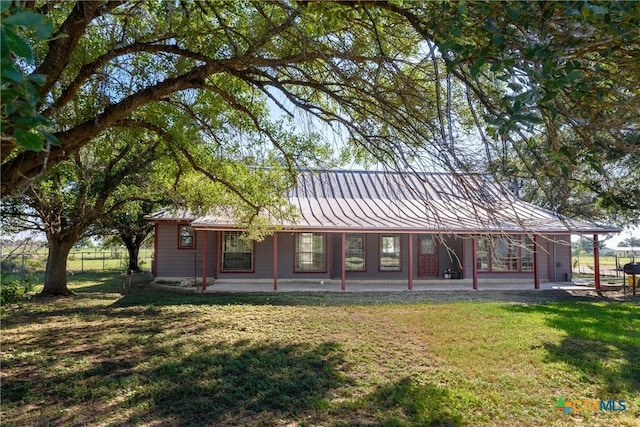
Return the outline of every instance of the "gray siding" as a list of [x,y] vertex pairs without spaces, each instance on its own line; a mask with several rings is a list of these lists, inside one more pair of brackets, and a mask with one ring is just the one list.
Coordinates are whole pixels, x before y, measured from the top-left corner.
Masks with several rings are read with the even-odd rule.
[[550,281],[556,282],[571,279],[572,269],[571,241],[569,235],[563,235],[559,236],[548,236],[548,244],[549,246],[547,266],[547,276]]
[[202,255],[201,250],[203,242],[203,232],[196,232],[196,249],[178,249],[178,235],[180,223],[174,222],[158,222],[156,228],[156,233],[155,237],[156,241],[154,260],[158,277],[197,277],[202,275]]
[[[156,265],[156,276],[162,278],[194,278],[199,281],[202,277],[203,261],[206,234],[206,261],[208,278],[225,279],[272,279],[274,275],[274,239],[271,235],[261,242],[254,242],[253,272],[223,272],[221,259],[222,251],[222,231],[196,232],[196,249],[178,249],[179,222],[158,222],[156,230],[156,252],[154,261]],[[277,237],[278,247],[278,279],[318,280],[329,279],[339,280],[341,276],[341,233],[325,233],[325,272],[294,272],[294,232],[280,232]],[[409,238],[413,239],[413,260],[412,277],[416,279],[430,279],[418,277],[418,234],[401,234],[401,271],[379,271],[379,242],[380,234],[370,233],[365,235],[366,263],[366,271],[346,271],[346,279],[403,280],[408,279],[408,261]],[[555,236],[542,236],[538,238],[541,249],[539,260],[540,280],[561,281],[571,277],[571,251],[569,235]],[[436,238],[438,249],[438,278],[442,278],[443,272],[448,268],[462,272],[462,278],[471,279],[473,274],[472,241],[471,236],[442,235]],[[478,272],[479,279],[533,279],[533,272]]]
[[[408,235],[404,234],[400,234],[400,271],[381,271],[379,263],[380,245],[380,235],[393,235],[396,233],[386,233],[380,234],[370,233],[365,235],[365,271],[345,271],[346,279],[400,280],[407,279],[408,275]],[[333,262],[332,263],[332,279],[340,279],[342,271],[341,248],[341,233],[332,233],[330,238],[333,242],[332,249]],[[414,276],[417,269],[414,260]],[[414,252],[415,250],[415,236],[411,236],[414,240]]]

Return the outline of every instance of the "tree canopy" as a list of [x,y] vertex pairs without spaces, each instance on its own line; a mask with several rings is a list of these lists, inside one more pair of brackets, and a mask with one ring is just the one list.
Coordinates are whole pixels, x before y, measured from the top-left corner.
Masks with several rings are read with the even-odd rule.
[[[111,129],[145,128],[175,148],[174,166],[167,169],[185,182],[201,179],[187,173],[186,166],[245,201],[247,219],[261,208],[260,189],[270,188],[271,175],[258,173],[235,180],[236,164],[251,172],[272,167],[293,176],[297,168],[322,166],[331,151],[327,133],[317,132],[320,123],[326,123],[348,151],[358,159],[374,159],[397,169],[426,168],[455,172],[488,171],[512,184],[527,182],[549,208],[564,209],[558,200],[589,200],[595,208],[588,216],[637,224],[640,144],[638,138],[640,2],[296,2],[228,1],[172,2],[144,1],[26,2],[24,10],[3,1],[2,164],[2,196],[13,194]],[[557,188],[568,189],[568,197],[557,197]],[[47,17],[50,27],[36,18],[34,14]]]

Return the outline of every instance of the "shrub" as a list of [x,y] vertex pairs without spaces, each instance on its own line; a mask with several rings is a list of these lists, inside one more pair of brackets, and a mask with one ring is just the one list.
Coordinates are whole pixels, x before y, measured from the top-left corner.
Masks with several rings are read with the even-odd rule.
[[20,279],[4,274],[0,274],[0,306],[4,307],[9,304],[13,304],[17,303],[25,297],[29,292],[33,291],[33,284],[31,278],[27,277]]

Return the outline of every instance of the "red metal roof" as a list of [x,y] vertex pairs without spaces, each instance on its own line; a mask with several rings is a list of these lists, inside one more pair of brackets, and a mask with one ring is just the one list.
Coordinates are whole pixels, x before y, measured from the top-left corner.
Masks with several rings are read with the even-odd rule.
[[[593,223],[564,218],[552,212],[517,199],[503,190],[491,177],[483,175],[459,175],[447,173],[397,173],[378,171],[333,171],[300,172],[297,185],[288,195],[289,202],[297,207],[300,214],[298,220],[279,224],[284,229],[335,231],[458,233],[508,232],[513,233],[599,233],[620,232],[618,228],[600,226]],[[192,224],[196,229],[227,229],[237,227],[232,217],[221,212],[197,218]]]

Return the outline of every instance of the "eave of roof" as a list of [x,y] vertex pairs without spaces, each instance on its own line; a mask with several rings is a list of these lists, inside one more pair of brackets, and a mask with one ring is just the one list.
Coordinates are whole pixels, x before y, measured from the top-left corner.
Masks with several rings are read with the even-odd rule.
[[197,220],[198,216],[193,214],[189,210],[181,209],[165,208],[145,216],[144,219],[149,222],[158,222],[162,221],[171,222],[191,222]]

